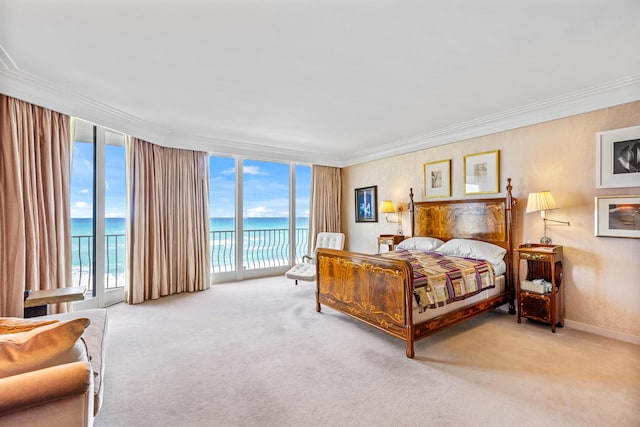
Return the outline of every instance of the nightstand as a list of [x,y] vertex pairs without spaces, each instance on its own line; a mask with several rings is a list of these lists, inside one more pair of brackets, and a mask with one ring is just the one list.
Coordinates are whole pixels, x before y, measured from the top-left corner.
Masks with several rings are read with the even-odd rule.
[[[529,245],[522,245],[517,249],[518,255],[518,261],[516,265],[516,294],[518,311],[517,320],[519,324],[522,317],[547,323],[551,325],[551,329],[554,334],[557,326],[563,327],[564,315],[564,289],[561,285],[562,279],[562,246],[555,245],[531,244]],[[527,269],[526,280],[520,281],[520,265],[523,259],[527,261]]]
[[402,235],[379,235],[378,238],[378,251],[380,251],[380,245],[387,245],[389,249],[387,250],[391,251],[395,250],[396,245],[405,240],[406,236]]

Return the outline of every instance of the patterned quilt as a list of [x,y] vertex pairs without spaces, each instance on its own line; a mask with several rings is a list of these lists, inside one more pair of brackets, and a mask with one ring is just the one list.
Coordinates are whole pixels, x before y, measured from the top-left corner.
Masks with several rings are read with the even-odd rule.
[[414,277],[414,294],[421,312],[428,308],[434,308],[475,295],[487,289],[495,287],[495,279],[493,267],[490,263],[480,260],[445,256],[435,252],[425,252],[414,250],[399,250],[380,254],[385,257],[400,259],[407,261],[412,265]]

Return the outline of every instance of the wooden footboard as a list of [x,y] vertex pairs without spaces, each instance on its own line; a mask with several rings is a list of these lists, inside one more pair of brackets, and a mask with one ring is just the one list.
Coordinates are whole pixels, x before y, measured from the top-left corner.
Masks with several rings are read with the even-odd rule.
[[414,353],[414,335],[412,321],[412,268],[407,261],[388,259],[351,252],[326,249],[319,249],[317,257],[316,309],[319,313],[322,304],[358,319],[407,342],[407,357],[413,358]]

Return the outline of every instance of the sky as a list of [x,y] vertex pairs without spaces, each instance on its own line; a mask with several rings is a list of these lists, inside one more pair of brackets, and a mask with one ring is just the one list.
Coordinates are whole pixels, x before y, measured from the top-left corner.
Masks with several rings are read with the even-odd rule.
[[[245,159],[243,163],[244,217],[289,217],[289,164]],[[71,218],[92,218],[93,182],[93,144],[80,142],[75,142],[73,152],[71,182]],[[212,156],[210,160],[210,216],[232,218],[235,211],[235,158]],[[105,175],[105,217],[122,218],[126,214],[125,147],[106,144],[105,149],[106,162]],[[304,165],[296,165],[296,217],[308,217],[309,213],[310,183],[311,167]]]
[[[243,217],[287,217],[289,213],[289,165],[285,163],[278,163],[245,159],[243,163]],[[210,217],[233,217],[235,210],[235,159],[230,157],[211,156],[210,161]],[[311,167],[298,165],[296,169],[296,217],[309,217],[310,180]]]
[[[92,218],[93,188],[93,143],[75,142],[73,150],[71,184],[71,218]],[[125,147],[106,144],[105,149],[105,160],[106,164],[105,175],[105,217],[123,218],[126,213],[126,179],[124,174],[125,166]]]

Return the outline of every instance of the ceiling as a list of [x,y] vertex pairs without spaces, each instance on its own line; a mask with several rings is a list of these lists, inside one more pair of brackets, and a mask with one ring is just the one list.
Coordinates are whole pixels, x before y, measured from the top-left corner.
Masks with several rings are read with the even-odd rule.
[[439,0],[194,0],[168,1],[146,0],[0,0],[0,92],[163,145],[308,163],[344,166],[412,151],[640,99],[640,0]]

